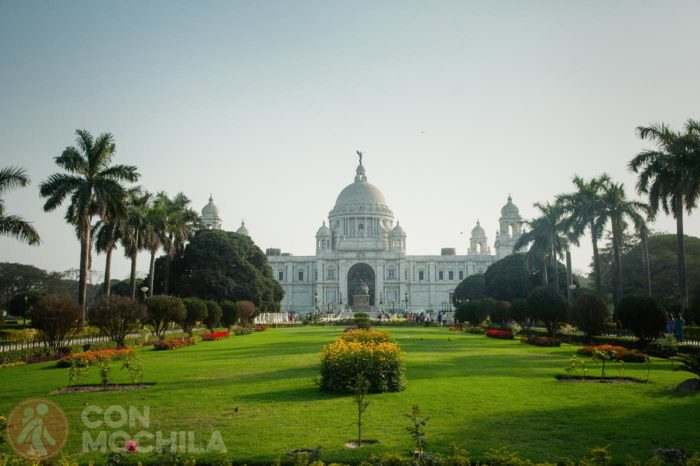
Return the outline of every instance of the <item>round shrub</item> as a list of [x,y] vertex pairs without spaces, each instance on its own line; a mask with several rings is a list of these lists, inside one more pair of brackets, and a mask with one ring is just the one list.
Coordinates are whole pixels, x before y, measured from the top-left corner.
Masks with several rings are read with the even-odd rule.
[[[323,348],[321,366],[321,379],[320,386],[321,390],[331,392],[352,392],[352,385],[361,373],[369,383],[368,391],[374,393],[403,391],[406,387],[404,355],[399,346],[393,342],[379,341],[384,339],[383,332],[367,332],[363,330],[358,330],[353,332],[346,332],[341,338]],[[349,336],[356,332],[364,332],[357,336]]]
[[363,312],[356,312],[353,317],[354,321],[354,325],[359,329],[364,329],[366,330],[370,328],[370,324],[369,315]]
[[232,301],[224,300],[220,304],[222,311],[221,323],[226,327],[232,326],[238,323],[239,317],[238,308],[238,304]]
[[149,297],[144,301],[147,309],[147,322],[151,325],[156,336],[163,336],[169,324],[176,322],[178,323],[183,321],[186,315],[186,310],[182,300],[173,296],[160,295]]
[[207,307],[207,315],[203,322],[211,332],[214,332],[216,326],[220,323],[223,312],[219,304],[211,300],[206,300],[205,303]]
[[81,307],[68,296],[54,295],[49,295],[39,300],[33,307],[30,313],[33,327],[37,329],[42,340],[47,346],[55,351],[64,349],[66,338],[73,334],[78,329],[82,316],[82,312]]
[[531,318],[528,305],[526,299],[515,299],[511,304],[511,318],[523,327],[529,327],[530,322]]
[[479,306],[477,302],[471,301],[464,303],[460,303],[456,310],[455,317],[458,322],[469,322],[473,326],[477,326],[481,324],[487,316]]
[[143,305],[134,301],[127,297],[115,295],[116,296],[106,297],[100,300],[91,307],[88,314],[90,323],[95,326],[99,327],[101,331],[117,344],[118,349],[125,347],[125,339],[128,334],[135,331],[140,328],[140,324],[146,317],[146,311]]
[[527,300],[528,307],[533,318],[542,321],[547,329],[548,336],[554,336],[561,322],[565,321],[567,312],[567,302],[555,290],[550,287],[537,287],[529,296]]
[[183,330],[192,335],[192,331],[198,322],[203,322],[206,318],[208,314],[208,309],[206,303],[201,299],[193,297],[189,297],[182,300],[184,305],[185,305],[186,311],[185,317],[181,323]]
[[253,302],[247,300],[237,301],[238,316],[241,324],[245,326],[249,326],[253,324],[254,320],[259,314],[258,310]]
[[666,316],[662,309],[658,306],[655,300],[649,297],[631,295],[625,297],[619,301],[616,310],[616,315],[623,327],[630,330],[643,342],[647,342],[661,335],[666,325]]
[[393,342],[389,334],[384,331],[359,329],[345,332],[338,339],[348,342],[354,342],[378,344],[379,343],[389,343]]
[[611,317],[610,313],[603,299],[599,296],[591,294],[582,294],[576,300],[571,309],[571,321],[589,338],[594,336],[603,334],[606,330]]

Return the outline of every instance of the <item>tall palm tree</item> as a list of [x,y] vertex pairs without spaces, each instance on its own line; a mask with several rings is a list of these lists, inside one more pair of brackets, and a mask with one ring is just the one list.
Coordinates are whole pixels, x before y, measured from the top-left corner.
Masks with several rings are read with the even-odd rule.
[[138,252],[145,247],[145,241],[146,231],[148,227],[148,215],[151,199],[151,194],[147,192],[142,193],[140,190],[133,190],[130,194],[127,209],[127,214],[123,226],[121,241],[125,254],[131,261],[130,282],[131,298],[136,299],[136,269]]
[[570,238],[567,237],[567,231],[563,219],[563,209],[558,204],[540,203],[533,204],[540,212],[540,216],[526,222],[530,228],[520,236],[514,247],[514,252],[532,243],[527,255],[529,259],[536,257],[542,262],[542,280],[544,287],[549,284],[547,269],[547,262],[550,262],[557,294],[560,290],[557,256],[562,256],[567,248]]
[[577,238],[582,236],[586,230],[590,231],[593,249],[593,260],[596,292],[602,295],[601,267],[598,246],[598,242],[602,235],[607,220],[603,214],[604,207],[602,197],[603,186],[610,179],[606,173],[597,178],[591,178],[588,182],[576,175],[573,180],[576,189],[574,193],[557,195],[557,202],[561,207],[567,217],[564,222],[567,229],[569,229],[572,235]]
[[[19,216],[5,214],[5,205],[4,201],[0,196],[0,235],[11,236],[30,245],[37,245],[41,242],[39,235],[32,225]],[[18,187],[25,187],[31,182],[23,168],[13,167],[7,167],[0,170],[0,195],[5,191]]]
[[163,206],[156,197],[155,201],[151,204],[148,210],[146,220],[147,220],[146,227],[143,233],[144,244],[144,248],[150,252],[149,275],[149,296],[153,296],[154,288],[155,262],[157,252],[164,244],[167,239],[167,221],[166,212]]
[[602,211],[602,218],[610,221],[612,235],[613,257],[614,273],[613,277],[614,293],[614,301],[616,305],[623,296],[623,276],[621,262],[621,254],[623,234],[628,222],[632,222],[638,231],[646,227],[644,216],[648,214],[648,206],[643,203],[627,199],[623,183],[616,183],[611,180],[607,180],[603,184],[602,198],[604,207]]
[[194,210],[190,208],[190,199],[181,192],[177,194],[171,199],[163,191],[157,195],[156,202],[161,205],[166,217],[166,236],[163,240],[163,247],[166,253],[165,258],[163,284],[163,292],[167,295],[169,288],[169,283],[170,267],[172,260],[175,256],[183,253],[186,242],[191,240],[200,223],[200,217]]
[[67,147],[60,156],[55,158],[56,164],[66,172],[54,173],[40,185],[40,195],[48,199],[44,205],[44,211],[54,211],[69,195],[71,200],[64,218],[78,229],[81,244],[79,286],[78,300],[83,310],[83,323],[85,318],[87,287],[92,245],[91,239],[92,223],[94,217],[103,215],[107,212],[118,209],[117,205],[124,196],[125,189],[122,182],[136,182],[139,177],[136,167],[127,165],[111,165],[116,147],[111,133],[102,133],[96,139],[86,130],[76,130],[76,146]]
[[639,175],[636,188],[639,193],[648,195],[650,212],[653,217],[661,210],[676,218],[678,271],[681,305],[681,310],[685,313],[688,308],[688,289],[684,237],[684,209],[689,214],[697,205],[697,201],[700,194],[700,120],[688,120],[685,127],[685,132],[676,132],[663,123],[637,127],[637,131],[641,139],[654,142],[658,149],[642,151],[629,162],[628,168]]

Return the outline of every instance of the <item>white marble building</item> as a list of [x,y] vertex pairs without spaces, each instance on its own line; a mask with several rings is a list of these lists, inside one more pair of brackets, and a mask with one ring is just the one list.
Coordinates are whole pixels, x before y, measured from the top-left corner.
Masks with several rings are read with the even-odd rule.
[[[341,191],[328,217],[328,224],[324,221],[316,234],[316,254],[312,256],[294,256],[273,248],[267,250],[268,261],[285,292],[281,310],[305,313],[317,308],[322,312],[331,312],[352,304],[352,296],[360,293],[362,281],[369,287],[370,305],[375,311],[381,308],[389,312],[407,309],[414,312],[426,310],[438,311],[451,309],[451,295],[455,288],[466,276],[485,271],[490,264],[512,252],[515,242],[522,231],[522,219],[510,196],[505,206],[501,209],[500,228],[494,245],[495,255],[488,245],[486,233],[478,221],[471,233],[467,254],[457,256],[455,248],[442,248],[440,255],[420,256],[406,255],[407,235],[398,222],[394,223],[394,216],[380,190],[368,182],[361,156],[354,181]],[[202,222],[206,213],[217,212],[209,203],[202,211]],[[239,233],[250,234],[242,223]]]

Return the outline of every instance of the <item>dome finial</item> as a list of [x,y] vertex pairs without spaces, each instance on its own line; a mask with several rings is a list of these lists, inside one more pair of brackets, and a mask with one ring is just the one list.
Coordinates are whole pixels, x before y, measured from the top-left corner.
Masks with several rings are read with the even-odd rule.
[[508,203],[512,203],[512,200],[511,193],[509,193],[508,198]]
[[355,179],[356,182],[366,182],[367,180],[365,169],[362,163],[363,152],[356,150],[356,152],[359,158],[359,164],[356,170],[356,174]]
[[213,202],[213,197],[212,193],[210,193],[209,202]]

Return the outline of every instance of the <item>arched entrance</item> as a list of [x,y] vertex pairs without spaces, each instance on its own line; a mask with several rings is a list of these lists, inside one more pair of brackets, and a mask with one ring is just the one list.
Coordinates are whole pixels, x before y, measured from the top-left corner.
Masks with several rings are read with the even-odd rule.
[[363,263],[359,263],[354,265],[349,269],[347,277],[348,277],[347,287],[349,298],[349,302],[351,303],[352,296],[356,295],[363,294],[362,283],[366,284],[369,289],[369,306],[375,306],[375,271],[367,264]]

